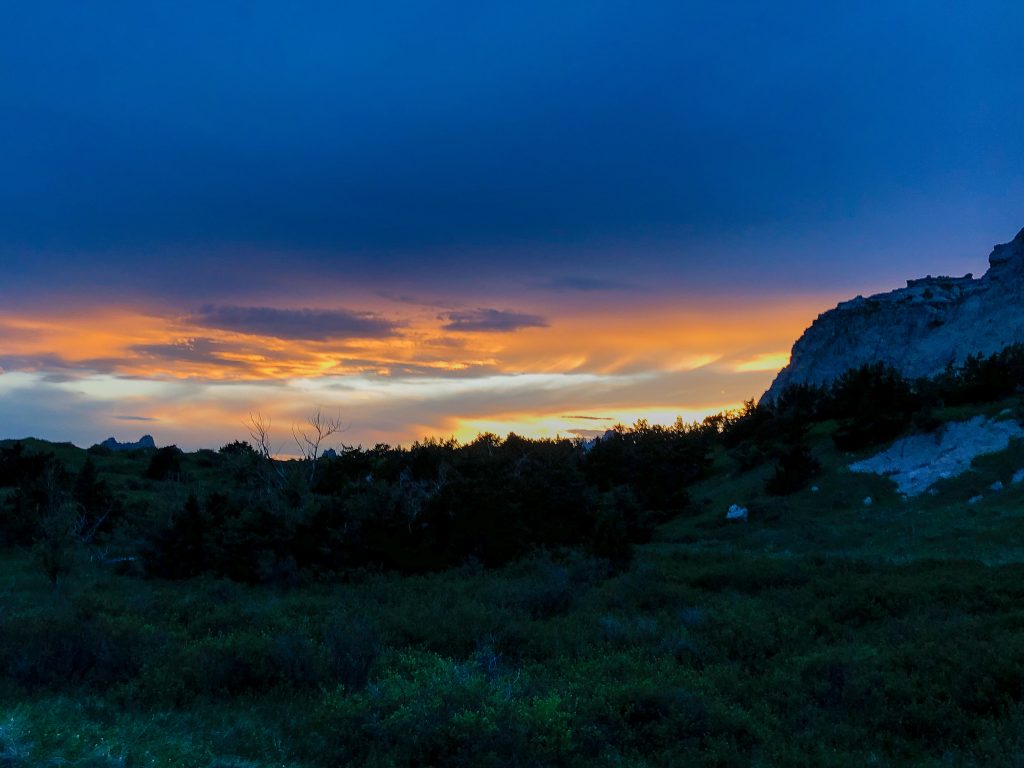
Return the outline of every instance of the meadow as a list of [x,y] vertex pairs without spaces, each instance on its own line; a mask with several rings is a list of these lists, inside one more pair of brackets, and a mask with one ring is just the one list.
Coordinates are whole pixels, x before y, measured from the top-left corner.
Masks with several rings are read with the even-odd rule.
[[[0,765],[7,766],[564,766],[1018,766],[1024,753],[1024,484],[1011,481],[1024,464],[1023,445],[977,459],[969,473],[942,482],[935,493],[904,500],[887,478],[851,473],[846,467],[898,435],[981,413],[1008,419],[1023,416],[1021,395],[1001,384],[965,396],[977,374],[940,398],[875,372],[858,382],[859,407],[833,392],[826,407],[807,408],[820,394],[691,425],[624,428],[602,445],[484,436],[471,446],[431,443],[420,453],[379,448],[325,461],[318,483],[275,486],[243,446],[181,455],[162,477],[152,452],[109,453],[35,441],[0,443],[8,467],[48,454],[65,469],[66,497],[78,499],[74,536],[42,526],[26,535],[18,522],[31,511],[30,490],[9,475],[4,482],[5,545],[0,553]],[[81,539],[89,492],[118,509],[115,526],[102,520],[86,543]],[[426,557],[442,540],[414,522],[447,520],[445,557]],[[338,532],[358,533],[319,550],[307,540]],[[507,524],[529,504],[545,509],[531,523]],[[726,521],[725,511],[736,502],[750,509],[747,522]],[[240,510],[227,487],[263,502]],[[460,513],[493,501],[498,493],[503,512]],[[283,549],[257,536],[277,516],[269,534]],[[630,469],[619,477],[605,461]],[[479,531],[479,517],[499,532]]]

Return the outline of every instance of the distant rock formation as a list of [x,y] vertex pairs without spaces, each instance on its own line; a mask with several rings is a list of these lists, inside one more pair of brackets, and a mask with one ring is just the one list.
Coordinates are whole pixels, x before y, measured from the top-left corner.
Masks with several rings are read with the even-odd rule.
[[127,451],[145,449],[156,449],[154,438],[150,435],[145,435],[137,442],[130,442],[120,443],[114,437],[110,437],[99,444],[102,447],[114,451]]
[[820,315],[793,346],[790,363],[782,369],[761,401],[773,402],[786,387],[798,384],[826,385],[849,369],[877,361],[898,369],[906,378],[929,377],[940,373],[950,364],[958,365],[970,354],[990,355],[1013,343],[1024,342],[1024,228],[1011,242],[995,246],[989,257],[990,267],[983,277],[929,277],[908,281],[906,288],[866,298],[859,296]]

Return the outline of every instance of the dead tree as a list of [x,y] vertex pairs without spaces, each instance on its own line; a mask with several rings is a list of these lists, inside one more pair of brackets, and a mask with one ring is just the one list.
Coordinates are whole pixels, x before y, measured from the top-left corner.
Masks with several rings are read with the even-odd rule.
[[280,485],[285,479],[285,473],[283,468],[274,458],[275,452],[271,444],[270,432],[271,422],[269,417],[265,418],[259,411],[255,413],[250,413],[248,426],[250,435],[253,440],[256,451],[265,461],[266,466],[270,467],[273,471],[274,482]]
[[320,456],[323,443],[331,436],[341,432],[343,428],[340,415],[330,416],[325,416],[321,408],[317,408],[314,414],[308,418],[305,426],[293,425],[292,430],[293,438],[303,459],[309,464],[308,481],[311,485],[315,475],[317,460]]

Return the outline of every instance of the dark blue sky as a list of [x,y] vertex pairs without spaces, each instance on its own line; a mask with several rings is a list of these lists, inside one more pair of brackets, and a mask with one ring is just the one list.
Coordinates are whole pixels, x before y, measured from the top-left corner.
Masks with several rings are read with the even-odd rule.
[[637,3],[250,3],[22,3],[6,9],[0,29],[0,249],[21,289],[84,266],[95,283],[126,281],[123,264],[145,271],[214,258],[243,268],[256,253],[289,254],[290,266],[372,277],[403,269],[444,279],[468,268],[504,276],[546,267],[573,278],[597,267],[655,282],[660,272],[713,282],[725,253],[757,272],[778,263],[821,280],[859,253],[920,243],[920,265],[979,255],[974,244],[1008,240],[1024,222],[1024,73],[1020,43],[1024,6],[1019,3]]
[[0,437],[30,434],[87,444],[143,423],[159,440],[197,448],[246,437],[243,414],[258,409],[286,425],[317,406],[338,407],[352,422],[349,442],[408,441],[430,434],[470,438],[480,430],[572,435],[643,417],[665,423],[729,409],[764,391],[805,325],[840,298],[897,287],[908,277],[983,271],[991,244],[1009,240],[1024,224],[1024,5],[1018,2],[730,3],[643,2],[513,3],[47,2],[7,3],[0,20]]

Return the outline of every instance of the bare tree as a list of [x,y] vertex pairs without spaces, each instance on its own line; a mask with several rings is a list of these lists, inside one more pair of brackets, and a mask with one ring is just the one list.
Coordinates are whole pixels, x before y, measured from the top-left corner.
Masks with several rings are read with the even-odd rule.
[[273,453],[270,443],[270,433],[271,419],[262,417],[264,416],[258,411],[254,413],[250,412],[248,426],[249,432],[254,442],[254,446],[259,454],[267,459],[272,459]]
[[284,470],[274,459],[275,451],[271,444],[270,432],[271,422],[269,417],[264,417],[258,410],[255,414],[250,412],[248,426],[250,435],[254,442],[254,446],[257,452],[273,470],[278,482],[284,481],[285,477]]
[[323,414],[322,409],[318,407],[312,416],[307,419],[305,426],[293,425],[292,430],[293,438],[303,458],[309,465],[308,481],[312,484],[315,474],[317,460],[320,456],[323,443],[331,436],[341,432],[343,428],[340,415],[328,416]]
[[[343,431],[344,427],[340,415],[325,415],[320,407],[305,421],[305,424],[292,424],[292,436],[302,459],[309,467],[307,479],[311,484],[315,476],[317,461],[321,456],[328,438]],[[249,415],[248,429],[256,450],[275,471],[278,480],[282,481],[286,479],[284,467],[274,460],[275,451],[272,446],[270,434],[271,420],[257,412]]]

